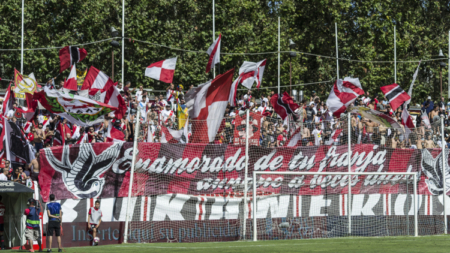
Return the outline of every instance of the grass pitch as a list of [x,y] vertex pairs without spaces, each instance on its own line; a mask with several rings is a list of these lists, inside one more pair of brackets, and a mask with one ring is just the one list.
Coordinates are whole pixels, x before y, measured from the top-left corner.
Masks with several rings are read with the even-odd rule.
[[292,252],[379,252],[387,253],[394,252],[450,252],[450,236],[438,235],[440,236],[410,237],[405,237],[355,238],[317,239],[293,240],[263,241],[254,242],[246,241],[207,243],[158,243],[115,245],[101,245],[93,247],[87,247],[65,248],[64,252],[73,253],[71,252],[84,253],[96,252],[101,253],[148,252],[157,253],[180,252],[184,253],[193,252],[203,252],[214,253],[231,252],[235,253],[242,252],[248,253],[273,252],[279,252],[283,253]]

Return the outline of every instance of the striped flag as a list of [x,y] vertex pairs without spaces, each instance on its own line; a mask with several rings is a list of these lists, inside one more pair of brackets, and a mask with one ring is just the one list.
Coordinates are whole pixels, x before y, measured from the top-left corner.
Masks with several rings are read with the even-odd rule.
[[390,104],[393,111],[394,111],[401,105],[406,101],[410,100],[412,98],[397,84],[395,83],[390,85],[384,86],[380,88],[383,93]]

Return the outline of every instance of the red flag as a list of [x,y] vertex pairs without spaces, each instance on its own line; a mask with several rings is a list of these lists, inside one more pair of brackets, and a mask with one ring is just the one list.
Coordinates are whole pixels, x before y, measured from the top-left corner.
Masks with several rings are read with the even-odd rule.
[[112,106],[118,108],[114,113],[116,118],[120,120],[121,119],[122,119],[126,112],[127,108],[126,104],[124,100],[116,86],[117,85],[111,85],[106,91],[104,103]]
[[211,45],[207,51],[208,55],[210,56],[208,62],[206,69],[206,73],[208,73],[212,67],[213,69],[215,64],[220,63],[220,51],[221,37],[221,33],[219,36],[212,45]]
[[297,116],[293,112],[298,109],[299,105],[294,102],[287,92],[284,92],[280,97],[277,93],[271,97],[271,102],[275,112],[284,120],[288,115],[289,114],[293,114],[294,118],[294,120],[297,120]]
[[342,113],[346,111],[347,107],[355,101],[358,96],[364,94],[362,87],[358,78],[353,78],[347,77],[342,80],[340,79],[335,82],[326,103],[328,107],[333,114],[335,116],[339,118]]
[[62,72],[66,69],[73,65],[80,62],[81,61],[87,56],[87,52],[85,49],[81,49],[77,47],[67,46],[66,46],[59,51],[60,65],[60,72]]
[[410,100],[412,98],[397,84],[395,83],[390,85],[384,86],[380,88],[383,93],[390,104],[393,111],[394,111],[401,105],[406,101]]
[[228,97],[229,97],[234,69],[231,69],[225,73],[217,76],[214,80],[205,83],[191,90],[185,95],[186,105],[189,109],[189,117],[196,120],[192,122],[192,142],[197,143],[208,143],[214,141],[216,135],[221,125],[224,113],[228,103]]
[[76,66],[74,65],[72,65],[72,68],[68,78],[67,79],[64,83],[63,88],[76,91],[78,90],[77,78],[76,71]]
[[[249,123],[250,127],[248,131],[249,135],[249,145],[259,146],[259,142],[261,125],[261,121],[262,115],[254,112],[250,112]],[[235,119],[234,138],[234,145],[245,145],[247,132],[246,127],[246,114],[242,115],[237,114]]]
[[92,66],[91,66],[88,73],[87,74],[83,83],[81,90],[86,90],[86,89],[90,90],[90,95],[92,95],[96,93],[96,92],[100,90],[102,92],[108,89],[110,85],[113,85],[114,83],[105,73],[99,70]]
[[162,81],[166,83],[172,83],[173,78],[175,70],[177,59],[177,57],[169,59],[168,59],[154,63],[153,63],[149,66],[147,68],[144,75],[153,79]]

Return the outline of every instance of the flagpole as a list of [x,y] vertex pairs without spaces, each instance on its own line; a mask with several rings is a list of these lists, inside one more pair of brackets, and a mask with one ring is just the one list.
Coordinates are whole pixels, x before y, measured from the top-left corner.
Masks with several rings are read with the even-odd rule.
[[338,36],[337,27],[337,23],[335,23],[335,33],[336,49],[336,62],[337,66],[336,64],[337,72],[337,81],[339,78],[339,61],[338,44]]
[[[215,0],[213,0],[212,8],[212,12],[213,26],[213,35],[212,33],[213,40],[213,44],[215,40]],[[215,78],[215,67],[214,65],[213,72],[213,78]]]
[[397,75],[396,60],[396,26],[394,26],[394,69],[395,83],[397,83]]
[[280,94],[280,17],[278,17],[278,94]]
[[122,81],[122,87],[124,87],[124,33],[125,13],[124,15],[125,9],[125,0],[122,0],[122,57],[121,61],[122,73],[121,83]]
[[21,31],[21,74],[23,74],[23,63],[24,49],[23,44],[24,46],[24,0],[22,0],[22,14]]

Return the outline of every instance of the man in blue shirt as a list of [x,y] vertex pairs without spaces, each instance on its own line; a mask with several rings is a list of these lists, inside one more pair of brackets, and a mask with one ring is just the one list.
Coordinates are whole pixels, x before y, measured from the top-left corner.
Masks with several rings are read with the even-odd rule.
[[47,227],[48,231],[47,232],[47,236],[49,240],[48,252],[51,252],[52,243],[52,239],[53,235],[56,235],[59,249],[58,252],[62,252],[61,241],[60,232],[61,234],[61,217],[62,213],[61,210],[61,206],[57,201],[56,203],[54,194],[50,194],[50,200],[51,202],[47,204],[47,212],[49,220]]
[[426,109],[427,115],[433,110],[434,106],[434,102],[430,100],[432,99],[430,98],[432,97],[428,96],[427,101],[423,102],[422,106],[423,104],[424,108],[427,103],[428,105],[428,107]]

